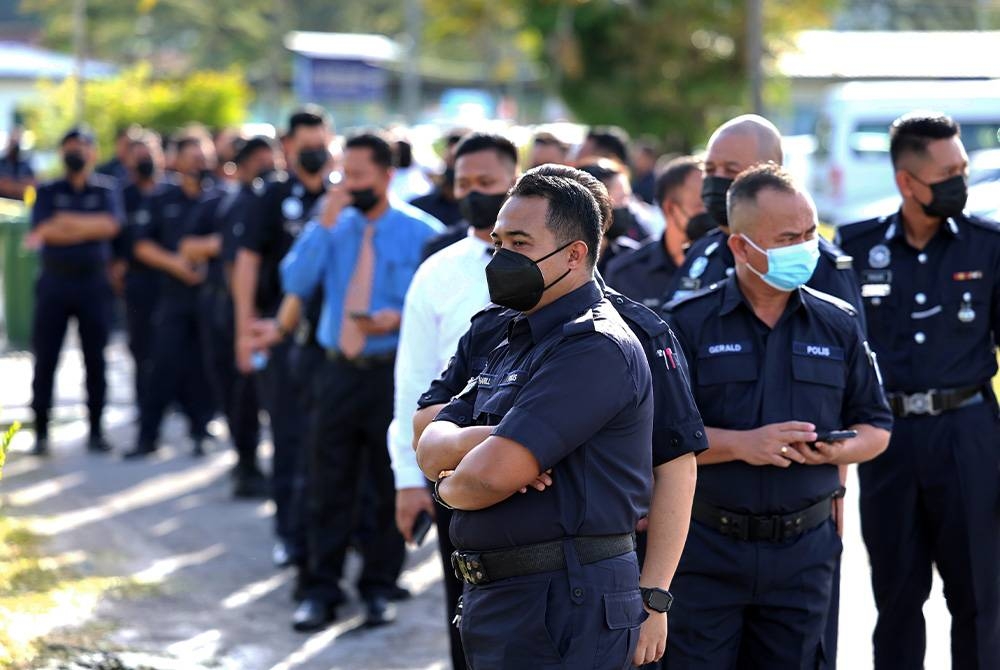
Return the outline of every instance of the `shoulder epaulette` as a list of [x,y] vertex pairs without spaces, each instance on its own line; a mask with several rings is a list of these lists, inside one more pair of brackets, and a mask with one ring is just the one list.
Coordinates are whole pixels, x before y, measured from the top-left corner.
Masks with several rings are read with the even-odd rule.
[[976,216],[970,216],[966,218],[970,224],[976,226],[977,228],[984,229],[991,232],[1000,232],[1000,224],[996,221],[989,219]]
[[589,309],[573,320],[567,323],[563,326],[562,333],[566,337],[588,333],[596,331],[595,319],[593,309]]
[[884,216],[857,222],[844,224],[837,227],[837,240],[851,239],[872,231],[885,224],[890,216]]
[[857,311],[850,303],[835,296],[817,290],[811,287],[804,285],[800,288],[810,295],[825,302],[832,304],[853,317],[857,317]]
[[853,266],[853,257],[846,253],[835,244],[829,241],[824,238],[820,237],[819,246],[820,252],[832,261],[837,270],[850,270]]
[[671,312],[678,307],[684,304],[697,300],[720,290],[722,286],[722,282],[718,282],[710,285],[669,301],[663,308],[665,312]]

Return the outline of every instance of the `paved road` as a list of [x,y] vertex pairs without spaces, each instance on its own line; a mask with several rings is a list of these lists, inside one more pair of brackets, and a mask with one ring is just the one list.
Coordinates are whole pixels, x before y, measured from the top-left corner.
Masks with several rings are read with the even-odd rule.
[[[51,552],[76,557],[77,569],[87,574],[130,576],[161,585],[148,594],[105,599],[91,616],[110,625],[112,641],[127,648],[153,652],[177,659],[184,668],[210,667],[236,670],[377,669],[434,669],[447,667],[440,566],[431,539],[423,549],[411,553],[403,580],[416,597],[400,606],[397,625],[374,631],[359,629],[360,611],[356,603],[345,612],[347,618],[326,631],[308,637],[289,630],[291,572],[277,570],[269,563],[271,504],[231,501],[227,473],[235,460],[223,441],[203,460],[190,458],[182,419],[172,417],[165,428],[166,446],[154,461],[128,464],[115,457],[89,456],[82,451],[85,428],[82,400],[82,375],[79,351],[66,351],[59,372],[54,455],[42,462],[23,453],[32,443],[27,433],[17,438],[0,490],[6,513],[29,518],[48,536]],[[840,668],[858,670],[871,667],[869,636],[875,618],[867,578],[867,558],[858,533],[856,485],[851,486],[847,504],[849,512],[845,551]],[[110,347],[110,441],[124,451],[136,436],[130,388],[131,367],[120,341]],[[0,422],[29,418],[30,358],[22,354],[0,357]],[[929,624],[927,668],[946,668],[949,623],[938,586],[926,610]]]

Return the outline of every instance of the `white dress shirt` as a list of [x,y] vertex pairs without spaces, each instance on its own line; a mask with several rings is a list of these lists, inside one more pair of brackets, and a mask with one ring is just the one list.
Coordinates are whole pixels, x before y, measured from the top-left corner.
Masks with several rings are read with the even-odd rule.
[[431,256],[419,267],[410,284],[405,298],[395,368],[394,418],[388,430],[388,444],[397,489],[423,487],[427,481],[418,466],[413,448],[412,418],[419,398],[446,367],[461,337],[468,330],[471,317],[490,303],[484,270],[492,255],[492,245],[473,236],[471,229],[469,236]]

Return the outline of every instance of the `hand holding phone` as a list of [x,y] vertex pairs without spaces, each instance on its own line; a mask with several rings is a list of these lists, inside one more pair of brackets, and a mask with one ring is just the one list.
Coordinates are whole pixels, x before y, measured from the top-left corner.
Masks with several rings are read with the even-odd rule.
[[817,442],[831,443],[843,441],[857,437],[858,434],[856,430],[833,430],[818,433],[816,441],[808,444],[814,450],[816,450],[816,442]]
[[412,541],[417,547],[422,546],[431,527],[433,522],[431,515],[426,510],[422,510],[415,519],[411,533]]

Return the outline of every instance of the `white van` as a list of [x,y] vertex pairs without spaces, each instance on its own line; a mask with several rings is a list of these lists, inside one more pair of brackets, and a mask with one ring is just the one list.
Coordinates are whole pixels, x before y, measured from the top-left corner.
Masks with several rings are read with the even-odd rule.
[[816,124],[816,146],[811,173],[811,190],[822,220],[837,224],[858,220],[868,204],[895,193],[895,183],[889,155],[889,125],[902,114],[920,109],[945,112],[961,124],[963,142],[969,152],[1000,147],[1000,80],[975,81],[909,81],[853,82],[834,86],[828,92]]

